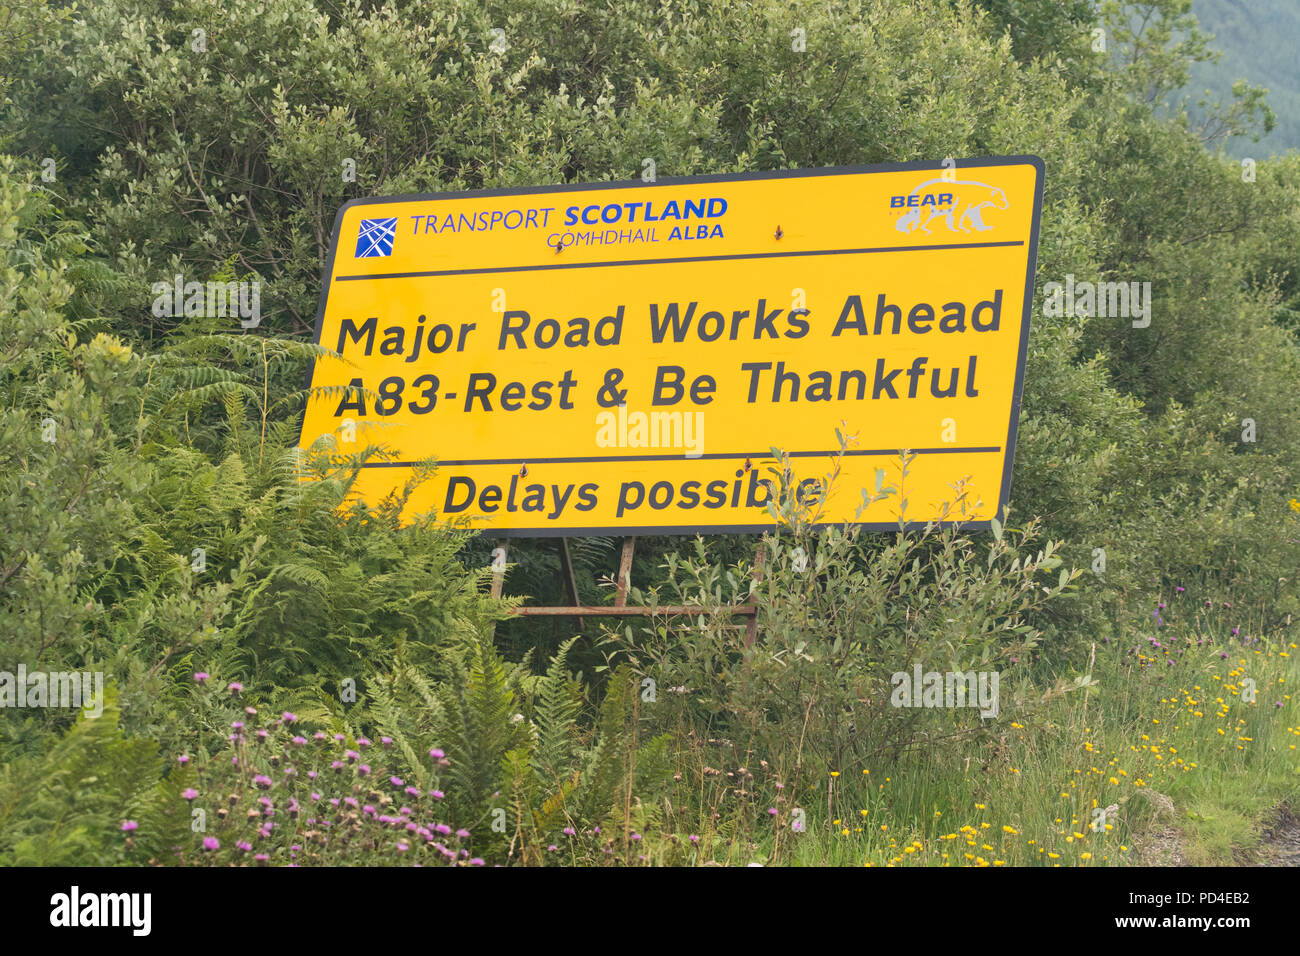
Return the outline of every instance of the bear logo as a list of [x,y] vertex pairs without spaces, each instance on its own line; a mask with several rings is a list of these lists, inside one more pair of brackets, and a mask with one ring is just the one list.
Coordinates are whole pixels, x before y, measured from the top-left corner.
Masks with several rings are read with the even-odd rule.
[[[1009,206],[1004,190],[976,181],[933,179],[920,184],[912,190],[906,203],[907,210],[896,222],[896,230],[910,234],[918,229],[924,233],[930,234],[929,224],[937,219],[943,219],[951,232],[986,231],[994,227],[983,222],[982,210],[989,208],[1004,210]],[[932,188],[941,192],[938,203],[934,196],[921,196],[923,191]]]

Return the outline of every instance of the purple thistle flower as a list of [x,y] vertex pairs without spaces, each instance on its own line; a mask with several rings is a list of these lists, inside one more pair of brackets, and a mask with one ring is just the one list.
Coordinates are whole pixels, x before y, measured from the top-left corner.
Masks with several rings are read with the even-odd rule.
[[260,788],[268,788],[272,785],[272,781],[264,775],[258,775],[253,778],[253,783]]
[[238,841],[236,844],[237,849],[243,852],[248,852],[252,850],[252,845],[245,841]]
[[441,749],[437,748],[434,748],[429,751],[430,756],[435,759],[441,759],[445,757],[445,753]]
[[290,712],[286,711],[282,715],[282,721],[285,723],[295,723],[297,720],[297,716]]
[[122,823],[120,830],[123,832],[130,832],[135,831],[138,827],[138,823],[133,820],[127,820]]
[[430,796],[435,799],[440,800],[444,798],[445,794],[440,790],[435,789],[430,791]]
[[177,760],[180,765],[184,765],[188,763],[190,759],[187,755],[183,754],[178,756]]
[[390,749],[392,744],[392,738],[385,736],[381,738],[381,743],[384,749]]
[[197,672],[193,674],[193,678],[196,683],[202,684],[208,680],[210,676],[207,672]]
[[396,776],[390,776],[389,780],[390,784],[396,788],[404,787],[404,781],[400,778]]
[[[456,836],[461,839],[468,839],[471,835],[469,830],[463,828],[456,831]],[[566,828],[566,832],[572,836],[573,832],[572,828]]]
[[243,685],[238,682],[232,682],[228,684],[228,690],[232,695],[237,694],[243,690]]
[[186,788],[181,794],[182,798],[188,801],[192,801],[198,797],[199,795],[198,791],[192,788]]
[[215,837],[210,836],[203,838],[203,846],[206,851],[214,851],[220,848],[219,840]]

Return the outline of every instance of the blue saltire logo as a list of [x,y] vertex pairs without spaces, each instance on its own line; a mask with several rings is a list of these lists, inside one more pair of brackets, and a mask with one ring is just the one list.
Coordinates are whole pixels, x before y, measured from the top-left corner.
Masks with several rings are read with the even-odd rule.
[[365,219],[361,220],[355,258],[387,257],[392,254],[397,224],[397,217],[378,219]]

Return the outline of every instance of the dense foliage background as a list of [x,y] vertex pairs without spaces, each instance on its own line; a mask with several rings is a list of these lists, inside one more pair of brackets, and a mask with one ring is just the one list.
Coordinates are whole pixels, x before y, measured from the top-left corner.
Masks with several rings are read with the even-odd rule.
[[[447,802],[397,815],[438,837],[448,859],[537,860],[564,826],[588,832],[619,820],[619,844],[593,843],[592,859],[636,860],[632,830],[662,832],[665,847],[704,833],[711,846],[755,840],[749,802],[726,803],[719,773],[741,781],[761,765],[775,782],[806,782],[852,762],[902,766],[952,735],[984,739],[981,724],[942,728],[883,706],[885,679],[914,660],[946,660],[963,670],[997,662],[1018,685],[1017,700],[1039,700],[1063,679],[1086,689],[1099,643],[1132,641],[1176,587],[1215,606],[1248,607],[1254,633],[1279,641],[1300,609],[1300,536],[1290,502],[1300,493],[1300,158],[1295,152],[1245,169],[1207,146],[1195,125],[1163,105],[1207,51],[1183,0],[93,0],[8,7],[0,24],[0,669],[104,670],[113,704],[98,722],[53,709],[0,711],[0,862],[201,858],[203,834],[237,825],[269,774],[381,746],[385,779]],[[328,232],[339,204],[354,196],[630,179],[653,157],[662,176],[1031,153],[1047,161],[1038,287],[1051,280],[1150,282],[1154,317],[1145,330],[1124,319],[1035,314],[1006,535],[818,535],[788,506],[758,597],[760,640],[748,652],[716,607],[749,591],[753,538],[641,539],[637,597],[673,595],[714,610],[642,630],[508,620],[509,602],[487,596],[490,543],[402,509],[343,504],[358,463],[294,449]],[[155,317],[152,284],[182,272],[188,278],[262,282],[263,321]],[[553,545],[517,546],[506,593],[560,601]],[[574,547],[584,602],[608,601],[617,542],[595,539]],[[1223,104],[1210,147],[1273,122],[1257,90]],[[353,808],[353,837],[319,841],[321,861],[391,849]],[[188,807],[211,793],[249,794],[236,810],[207,805],[208,829],[194,829]],[[313,838],[221,836],[222,850],[265,841],[269,860]],[[802,541],[822,575],[795,577],[786,545]],[[295,747],[340,747],[339,755],[294,763]],[[258,757],[258,721],[272,720],[276,748]],[[791,29],[802,28],[807,49],[792,50]]]

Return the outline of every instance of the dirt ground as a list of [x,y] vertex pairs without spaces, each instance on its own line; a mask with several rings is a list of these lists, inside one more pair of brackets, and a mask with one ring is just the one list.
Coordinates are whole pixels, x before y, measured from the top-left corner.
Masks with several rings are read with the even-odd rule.
[[[1253,852],[1237,854],[1237,865],[1249,866],[1300,867],[1300,816],[1287,804],[1283,804],[1274,811],[1272,819],[1263,826],[1260,844]],[[1141,865],[1160,867],[1188,865],[1182,850],[1181,834],[1176,826],[1166,823],[1152,830],[1135,850],[1135,862]]]
[[1284,804],[1277,809],[1276,818],[1265,830],[1263,836],[1263,847],[1270,857],[1266,865],[1289,867],[1300,867],[1300,817],[1295,814],[1289,805]]

